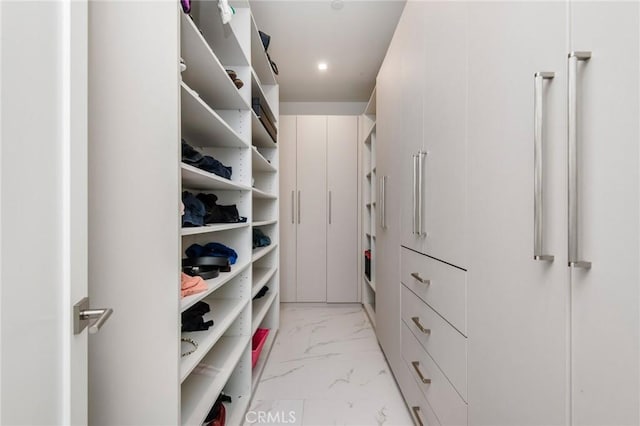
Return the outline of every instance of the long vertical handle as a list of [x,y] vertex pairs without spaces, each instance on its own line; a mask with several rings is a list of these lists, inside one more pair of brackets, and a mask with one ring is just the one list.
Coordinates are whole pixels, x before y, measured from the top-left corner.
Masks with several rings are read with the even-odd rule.
[[413,188],[412,192],[413,208],[413,221],[412,234],[417,234],[417,155],[413,154],[412,156],[413,168]]
[[298,190],[298,201],[297,205],[298,209],[298,224],[302,223],[301,222],[301,192],[302,191]]
[[331,224],[332,222],[332,193],[330,190],[328,193],[328,206],[329,210],[328,219],[328,223]]
[[543,254],[543,154],[543,122],[544,118],[543,97],[543,81],[546,79],[553,79],[555,75],[553,72],[538,72],[534,74],[534,259],[542,261],[553,261],[555,256],[551,255]]
[[420,407],[418,406],[413,406],[412,409],[413,413],[418,424],[418,426],[424,426],[424,424],[420,417]]
[[384,178],[382,175],[379,180],[379,200],[380,207],[379,211],[380,227],[383,228],[383,224],[384,218],[383,220],[384,200]]
[[381,226],[382,230],[387,228],[386,219],[386,186],[387,176],[383,176],[382,179],[382,196],[381,203],[382,221]]
[[295,190],[292,190],[291,193],[291,223],[294,224],[295,224]]
[[579,244],[578,235],[578,218],[579,214],[578,199],[578,146],[577,91],[578,90],[577,83],[578,61],[588,61],[591,57],[591,52],[580,51],[582,52],[573,51],[568,56],[568,66],[569,70],[568,75],[568,267],[587,268],[591,268],[591,262],[587,261],[579,260],[578,249]]
[[420,150],[417,155],[418,161],[418,197],[417,205],[418,203],[417,235],[421,237],[425,236],[423,229],[423,208],[424,200],[423,202],[424,182],[424,162],[423,160],[427,153]]

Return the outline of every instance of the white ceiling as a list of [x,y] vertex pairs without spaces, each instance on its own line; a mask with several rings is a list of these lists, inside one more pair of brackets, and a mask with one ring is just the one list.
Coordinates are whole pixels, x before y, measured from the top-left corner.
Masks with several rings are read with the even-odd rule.
[[[332,0],[292,0],[250,0],[251,8],[259,29],[271,36],[268,52],[279,68],[280,102],[367,102],[375,83],[375,79],[404,6],[406,0],[344,0],[342,9],[336,10],[331,6]],[[320,72],[316,66],[320,60],[328,63],[328,71]]]

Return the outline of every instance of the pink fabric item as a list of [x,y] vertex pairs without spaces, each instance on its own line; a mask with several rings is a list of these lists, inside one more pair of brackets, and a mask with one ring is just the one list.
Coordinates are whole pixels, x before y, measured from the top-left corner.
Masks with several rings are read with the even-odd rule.
[[182,297],[184,297],[199,293],[207,290],[208,287],[205,281],[200,277],[196,276],[192,277],[182,272],[181,279],[181,293]]

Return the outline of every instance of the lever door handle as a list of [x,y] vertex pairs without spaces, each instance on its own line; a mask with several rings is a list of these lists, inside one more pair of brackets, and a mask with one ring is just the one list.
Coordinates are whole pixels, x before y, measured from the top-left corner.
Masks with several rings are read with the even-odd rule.
[[[93,309],[89,309],[90,298],[86,297],[73,306],[74,326],[74,334],[80,334],[88,325],[89,327],[89,333],[94,334],[98,332],[113,313],[113,309],[109,308]],[[92,324],[90,325],[91,320],[97,320]]]

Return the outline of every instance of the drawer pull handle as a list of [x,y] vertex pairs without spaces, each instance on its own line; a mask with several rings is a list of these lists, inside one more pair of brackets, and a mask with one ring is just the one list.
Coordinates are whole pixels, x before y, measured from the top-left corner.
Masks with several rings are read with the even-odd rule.
[[411,273],[411,276],[420,282],[424,284],[429,285],[430,284],[430,280],[421,278],[418,272],[413,272],[415,273]]
[[420,321],[419,317],[411,317],[412,320],[416,326],[421,332],[425,334],[430,335],[431,331],[430,329],[426,329],[420,322]]
[[427,378],[425,378],[419,368],[419,363],[418,361],[414,361],[411,363],[423,384],[429,384],[431,383],[431,379]]
[[424,425],[420,417],[420,408],[419,406],[416,406],[412,407],[412,410],[416,420],[419,426],[424,426]]

